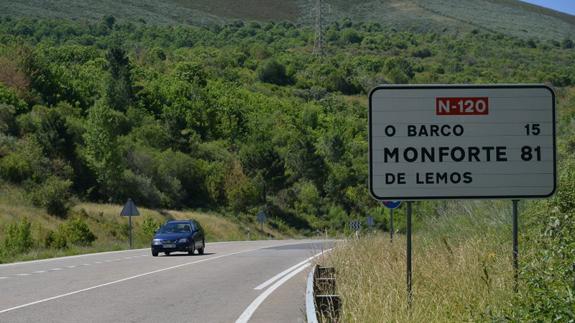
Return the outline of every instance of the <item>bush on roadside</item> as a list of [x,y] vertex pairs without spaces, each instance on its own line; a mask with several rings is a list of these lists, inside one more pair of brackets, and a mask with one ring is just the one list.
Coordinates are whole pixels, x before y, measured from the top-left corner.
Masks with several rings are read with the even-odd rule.
[[[89,246],[96,240],[96,236],[92,233],[85,221],[81,219],[76,217],[69,220],[61,226],[56,234],[55,241],[59,244],[64,246],[68,243],[80,246]],[[58,238],[62,239],[58,235],[64,236],[67,243],[64,244],[63,241],[59,241]]]
[[50,176],[43,184],[33,186],[30,193],[30,198],[33,204],[36,206],[45,208],[48,214],[64,218],[67,214],[71,206],[71,196],[70,189],[73,183],[69,180],[64,180],[54,176]]
[[29,251],[34,244],[34,240],[32,236],[31,224],[28,219],[24,216],[19,222],[11,223],[6,226],[5,232],[5,236],[4,240],[2,244],[4,254],[11,255],[21,253],[25,253]]

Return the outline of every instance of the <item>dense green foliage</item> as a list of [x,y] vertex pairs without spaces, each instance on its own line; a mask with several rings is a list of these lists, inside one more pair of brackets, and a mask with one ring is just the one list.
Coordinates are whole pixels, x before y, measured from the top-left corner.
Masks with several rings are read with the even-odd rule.
[[572,88],[569,95],[563,98],[559,123],[560,133],[558,143],[560,148],[559,152],[560,164],[559,189],[556,195],[552,199],[534,202],[526,211],[527,231],[524,235],[527,253],[521,273],[522,287],[516,301],[517,306],[512,312],[516,319],[522,321],[538,321],[571,322],[575,321],[575,147],[575,129],[572,124],[575,119],[575,93]]
[[[117,22],[109,16],[98,23],[0,18],[0,182],[24,190],[30,203],[64,219],[76,200],[121,203],[131,196],[137,204],[154,208],[201,208],[251,216],[264,207],[276,223],[310,231],[320,229],[344,231],[349,219],[368,214],[374,215],[382,230],[385,226],[383,210],[370,198],[367,189],[367,123],[366,92],[379,83],[516,83],[545,82],[558,87],[561,114],[560,135],[561,184],[557,196],[548,202],[538,202],[529,207],[526,262],[522,291],[515,301],[518,306],[508,316],[537,321],[573,317],[574,195],[575,136],[573,132],[575,69],[575,50],[571,39],[547,41],[519,39],[492,32],[475,30],[454,36],[431,32],[399,32],[371,23],[336,22],[327,27],[325,56],[312,55],[313,31],[287,23],[236,23],[206,27],[172,26],[161,27]],[[83,218],[74,216],[34,240],[28,219],[6,225],[2,250],[20,254],[40,245],[49,249],[89,245],[97,238]],[[136,235],[144,242],[159,224],[157,218],[146,218]],[[122,239],[126,236],[126,228],[115,223],[108,230]],[[436,205],[424,204],[417,208],[421,214],[432,214]]]
[[[452,33],[469,32],[475,29],[485,31],[495,31],[520,38],[557,39],[575,36],[575,17],[518,0],[323,0],[323,20],[327,23],[338,21],[373,22],[402,31],[406,30],[424,32],[434,31]],[[118,21],[154,25],[167,25],[190,24],[200,25],[228,23],[238,20],[266,22],[271,21],[284,21],[311,26],[316,22],[316,0],[214,0],[207,1],[189,0],[140,0],[136,1],[118,0],[81,1],[75,0],[41,1],[37,0],[0,0],[0,16],[75,19],[96,21],[105,17],[103,26],[110,28]],[[350,29],[343,32],[346,39],[353,42],[361,40],[361,35]]]
[[548,82],[560,87],[575,84],[575,50],[558,42],[517,39],[494,33],[472,32],[455,37],[432,33],[393,32],[374,24],[354,24],[348,20],[332,24],[327,30],[326,57],[312,55],[313,32],[287,23],[239,23],[209,27],[152,27],[118,23],[108,17],[99,23],[55,21],[15,20],[5,18],[0,21],[0,61],[5,62],[0,73],[0,172],[3,180],[26,188],[33,203],[64,217],[74,196],[83,200],[120,203],[131,197],[143,206],[169,208],[198,207],[253,214],[264,205],[272,215],[298,228],[342,228],[348,217],[379,211],[367,192],[366,92],[377,83],[451,83]]

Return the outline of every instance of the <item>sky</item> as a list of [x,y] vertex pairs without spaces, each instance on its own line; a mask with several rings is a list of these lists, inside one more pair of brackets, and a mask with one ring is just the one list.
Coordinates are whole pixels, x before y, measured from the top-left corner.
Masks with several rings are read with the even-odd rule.
[[571,14],[571,15],[575,15],[575,0],[522,0],[522,1],[530,3],[549,8],[559,11]]

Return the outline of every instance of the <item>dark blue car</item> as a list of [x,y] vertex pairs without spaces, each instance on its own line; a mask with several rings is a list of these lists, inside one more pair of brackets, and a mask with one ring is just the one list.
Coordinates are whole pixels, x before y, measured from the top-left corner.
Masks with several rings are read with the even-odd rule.
[[193,255],[196,249],[200,255],[204,254],[205,246],[205,238],[204,231],[200,224],[194,220],[176,220],[172,221],[169,221],[158,230],[154,236],[151,245],[151,250],[154,257],[162,252],[168,255],[172,252],[186,252],[191,255]]

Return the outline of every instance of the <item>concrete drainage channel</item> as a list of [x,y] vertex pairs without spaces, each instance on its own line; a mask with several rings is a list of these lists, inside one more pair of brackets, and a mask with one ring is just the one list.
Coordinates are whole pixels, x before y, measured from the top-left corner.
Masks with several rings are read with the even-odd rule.
[[333,323],[340,322],[339,315],[340,317],[341,302],[340,298],[336,293],[336,286],[335,269],[332,267],[322,267],[316,264],[308,276],[306,294],[306,314],[308,323]]

